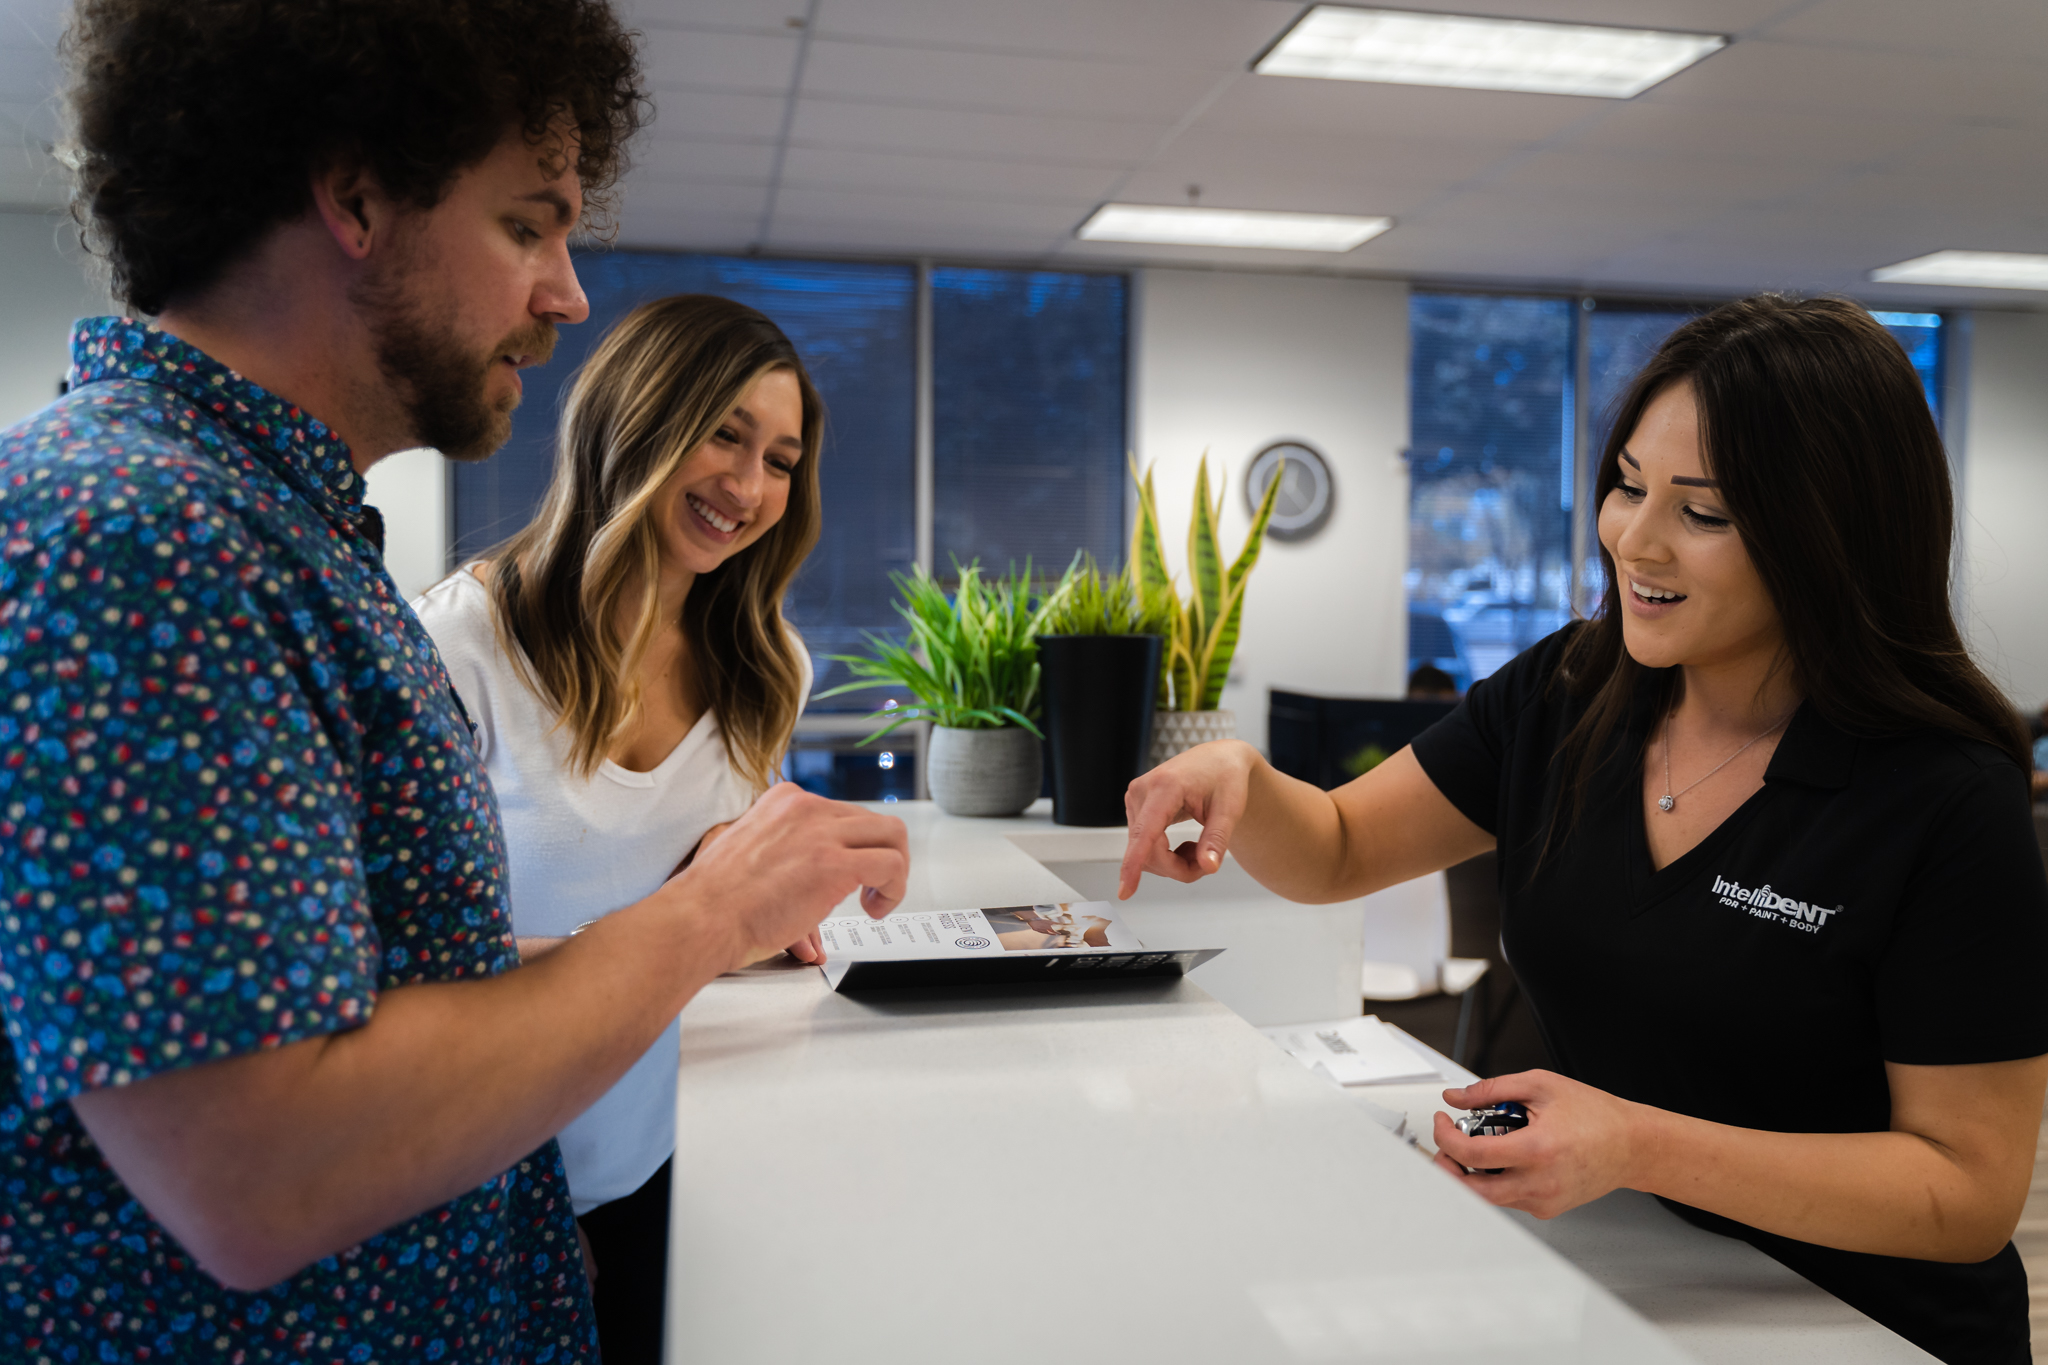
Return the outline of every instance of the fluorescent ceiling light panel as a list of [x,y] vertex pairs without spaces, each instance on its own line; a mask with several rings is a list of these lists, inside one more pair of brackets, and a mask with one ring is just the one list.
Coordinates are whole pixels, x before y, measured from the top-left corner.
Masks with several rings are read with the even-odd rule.
[[1101,206],[1075,233],[1086,240],[1345,253],[1392,227],[1393,219],[1276,211],[1240,210],[1187,206],[1160,206],[1112,203]]
[[1724,36],[1366,8],[1324,4],[1311,8],[1252,68],[1260,74],[1629,99],[1727,45]]
[[1869,272],[1873,282],[2048,290],[2048,255],[2021,253],[1953,250],[1943,250]]

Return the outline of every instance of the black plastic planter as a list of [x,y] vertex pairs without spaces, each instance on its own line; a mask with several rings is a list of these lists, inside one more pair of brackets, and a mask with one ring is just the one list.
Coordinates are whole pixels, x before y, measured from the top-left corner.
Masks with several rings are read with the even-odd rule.
[[1124,790],[1142,769],[1150,747],[1153,710],[1162,652],[1162,638],[1155,635],[1042,635],[1037,637],[1046,725],[1049,740],[1055,824],[1110,827],[1125,824]]

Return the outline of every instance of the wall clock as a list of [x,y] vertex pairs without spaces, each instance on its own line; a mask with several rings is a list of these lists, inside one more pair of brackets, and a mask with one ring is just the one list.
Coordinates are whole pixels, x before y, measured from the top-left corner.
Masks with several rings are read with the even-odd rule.
[[1334,484],[1327,461],[1317,450],[1300,441],[1282,441],[1267,446],[1252,458],[1243,484],[1248,510],[1254,516],[1277,470],[1282,481],[1267,532],[1274,540],[1297,542],[1311,538],[1325,526],[1334,507]]

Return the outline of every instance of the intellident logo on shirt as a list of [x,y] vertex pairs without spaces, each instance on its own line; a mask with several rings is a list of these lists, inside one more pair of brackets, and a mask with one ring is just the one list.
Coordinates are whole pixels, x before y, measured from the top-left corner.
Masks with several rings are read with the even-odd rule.
[[1843,911],[1841,904],[1831,908],[1815,905],[1777,893],[1767,884],[1759,888],[1748,888],[1716,875],[1712,892],[1725,905],[1746,909],[1752,916],[1781,923],[1803,932],[1818,934],[1831,917]]

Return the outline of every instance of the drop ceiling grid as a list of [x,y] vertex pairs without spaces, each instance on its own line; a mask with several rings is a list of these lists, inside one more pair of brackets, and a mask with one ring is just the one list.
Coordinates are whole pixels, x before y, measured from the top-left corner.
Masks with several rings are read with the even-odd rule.
[[[1836,288],[1910,304],[2042,303],[2026,292],[1869,286],[1867,269],[1939,247],[2048,251],[2048,7],[2035,0],[1496,0],[1483,5],[1404,0],[1403,8],[1733,33],[1734,45],[1630,102],[1253,77],[1245,65],[1302,11],[1296,0],[820,0],[788,145],[769,250],[1114,263],[1144,261],[1657,289]],[[632,0],[626,17],[641,32],[658,114],[625,187],[622,243],[731,250],[755,247],[802,33],[788,24],[811,0]],[[1177,203],[1198,183],[1204,204],[1394,214],[1397,229],[1345,256],[1079,243],[1070,230],[1104,196]],[[0,0],[0,202],[59,204],[63,179],[40,145],[55,136],[53,56],[65,0]]]

